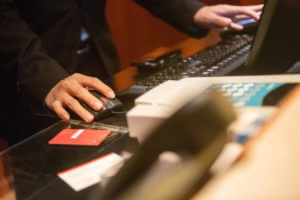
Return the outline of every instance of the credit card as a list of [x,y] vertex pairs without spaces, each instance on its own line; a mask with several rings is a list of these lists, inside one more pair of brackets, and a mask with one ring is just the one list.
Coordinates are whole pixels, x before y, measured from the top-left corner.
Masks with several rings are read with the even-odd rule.
[[106,130],[100,129],[102,130],[90,129],[65,129],[60,132],[52,139],[48,142],[49,144],[68,145],[81,145],[96,146],[102,143],[102,142],[111,132],[110,130]]

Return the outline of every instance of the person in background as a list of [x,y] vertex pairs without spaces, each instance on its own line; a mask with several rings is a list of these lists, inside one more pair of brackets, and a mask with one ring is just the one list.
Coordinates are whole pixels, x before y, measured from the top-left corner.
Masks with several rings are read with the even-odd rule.
[[[95,110],[99,110],[103,107],[101,101],[89,93],[87,89],[95,89],[109,98],[115,97],[111,82],[113,76],[119,69],[119,62],[115,47],[110,36],[109,29],[106,21],[105,12],[106,0],[38,0],[0,0],[0,52],[1,82],[2,91],[14,91],[14,95],[7,95],[1,100],[7,104],[3,114],[8,116],[7,121],[20,112],[17,98],[22,99],[23,104],[31,104],[30,109],[35,108],[40,109],[44,106],[53,111],[62,119],[66,120],[70,118],[67,108],[72,110],[87,122],[93,122],[93,116],[79,104],[78,99],[82,100]],[[219,27],[227,27],[242,31],[243,27],[235,23],[235,21],[247,18],[259,19],[263,5],[246,6],[220,5],[207,6],[195,0],[134,0],[140,5],[148,10],[155,16],[160,18],[186,34],[195,37],[203,37],[209,29]]]

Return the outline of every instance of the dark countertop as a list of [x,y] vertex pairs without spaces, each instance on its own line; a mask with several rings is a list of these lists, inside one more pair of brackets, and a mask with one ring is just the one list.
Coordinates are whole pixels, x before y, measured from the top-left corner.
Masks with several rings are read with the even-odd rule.
[[[87,124],[81,121],[72,120],[68,121],[59,121],[54,124],[7,149],[1,153],[1,158],[3,165],[3,174],[0,178],[1,183],[6,183],[10,191],[15,191],[15,196],[17,200],[50,199],[62,200],[68,199],[77,200],[88,199],[90,193],[99,187],[99,185],[95,185],[78,192],[75,191],[58,177],[57,173],[84,163],[112,152],[119,153],[124,151],[135,152],[138,148],[138,144],[136,140],[129,137],[128,133],[125,113],[115,114],[107,118],[91,124]],[[58,133],[64,128],[75,128],[81,129],[85,128],[94,129],[99,129],[104,128],[112,130],[112,134],[99,146],[81,146],[59,145],[51,145],[47,143]],[[133,103],[126,103],[122,109],[127,112],[133,105]],[[48,120],[46,118],[42,120]]]

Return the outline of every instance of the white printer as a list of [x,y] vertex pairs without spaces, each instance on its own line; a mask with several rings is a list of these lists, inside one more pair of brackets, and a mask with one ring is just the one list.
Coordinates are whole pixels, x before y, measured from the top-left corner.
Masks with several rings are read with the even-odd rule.
[[[167,81],[142,95],[135,100],[135,107],[130,110],[127,114],[127,119],[130,135],[132,137],[137,137],[141,143],[147,136],[150,133],[167,118],[175,112],[183,105],[214,84],[239,83],[300,83],[300,75],[262,75],[260,76],[233,76],[211,77],[207,77],[187,78],[176,81]],[[244,96],[241,92],[240,96]],[[270,110],[274,111],[274,107]]]

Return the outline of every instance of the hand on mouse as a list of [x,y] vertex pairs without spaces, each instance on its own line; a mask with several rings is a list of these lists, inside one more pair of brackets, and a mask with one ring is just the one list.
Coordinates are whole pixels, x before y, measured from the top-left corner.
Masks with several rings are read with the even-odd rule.
[[224,5],[220,4],[219,5],[207,6],[204,7],[198,10],[194,16],[194,22],[198,25],[207,28],[228,27],[237,30],[242,30],[243,26],[240,25],[235,23],[235,21],[244,20],[242,19],[252,18],[256,20],[258,20],[259,19],[263,8],[263,4],[251,6],[237,6],[225,4]]
[[94,89],[98,91],[110,99],[115,97],[113,90],[98,79],[97,78],[83,75],[83,74],[76,73],[64,79],[59,82],[51,89],[46,98],[46,103],[47,107],[55,112],[61,119],[68,120],[70,119],[70,114],[66,111],[65,107],[69,107],[73,111],[86,122],[91,122],[94,120],[94,116],[81,106],[81,105],[76,98],[80,99],[87,103],[90,107],[96,110],[101,110],[102,106],[102,102],[90,93],[87,88]]

